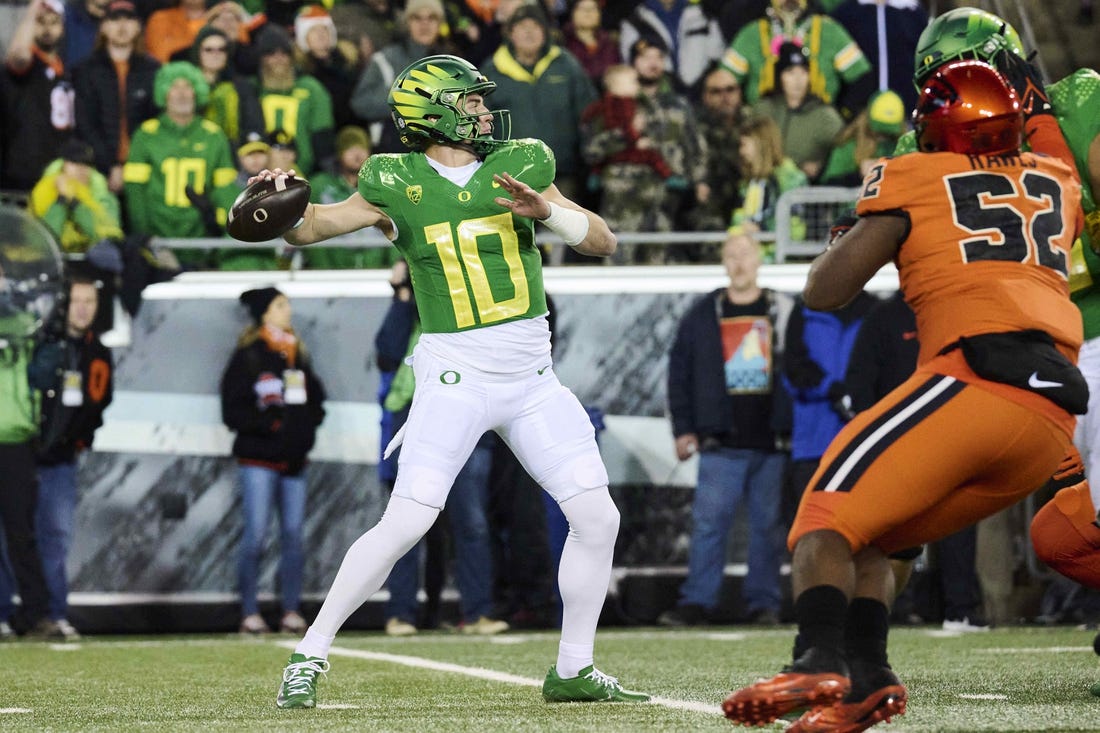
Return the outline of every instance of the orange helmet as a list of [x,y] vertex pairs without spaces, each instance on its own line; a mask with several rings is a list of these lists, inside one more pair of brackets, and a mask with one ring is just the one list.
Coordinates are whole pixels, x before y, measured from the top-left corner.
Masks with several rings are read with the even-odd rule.
[[1003,154],[1018,150],[1022,142],[1024,121],[1018,96],[1008,81],[988,63],[976,60],[960,60],[942,66],[923,82],[914,115],[914,122],[919,150],[923,152],[949,152],[990,155]]

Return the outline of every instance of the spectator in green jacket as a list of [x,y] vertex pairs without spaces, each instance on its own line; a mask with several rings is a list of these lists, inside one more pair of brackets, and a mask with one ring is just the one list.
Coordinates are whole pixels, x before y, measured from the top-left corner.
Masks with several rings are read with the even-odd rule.
[[799,44],[788,42],[781,45],[775,69],[780,83],[775,90],[761,98],[754,107],[754,112],[773,119],[779,126],[785,154],[813,181],[820,174],[832,149],[834,139],[845,125],[839,113],[810,90],[810,58],[807,50]]
[[745,99],[751,105],[777,86],[776,66],[779,48],[784,41],[798,39],[807,48],[810,60],[811,91],[828,103],[832,103],[849,119],[862,108],[875,87],[870,62],[842,25],[828,16],[810,11],[808,0],[772,0],[765,17],[749,21],[735,35],[722,60],[723,65],[736,76],[745,89]]
[[485,101],[491,108],[511,110],[511,138],[540,138],[551,148],[556,158],[557,176],[554,183],[566,197],[575,198],[579,189],[577,178],[581,171],[581,147],[580,122],[584,109],[597,99],[596,89],[577,59],[569,52],[551,41],[547,17],[538,5],[522,5],[511,15],[504,30],[504,42],[481,68],[486,76],[497,83],[497,89]]
[[[335,138],[336,160],[333,170],[319,173],[311,178],[311,202],[325,204],[342,202],[358,190],[358,172],[371,154],[370,140],[366,130],[357,126],[345,126],[338,131]],[[396,250],[384,242],[380,247],[363,248],[309,247],[302,251],[307,266],[313,269],[390,268],[394,263]]]
[[203,114],[205,118],[214,122],[225,132],[234,148],[242,143],[250,132],[263,132],[264,126],[263,116],[255,88],[245,76],[241,75],[234,63],[236,44],[225,32],[208,24],[200,30],[189,52],[189,58],[202,72],[210,88],[210,94]]
[[[254,132],[249,134],[237,151],[237,174],[231,186],[219,190],[215,202],[217,208],[228,211],[237,196],[247,187],[249,178],[258,174],[263,170],[276,167],[271,163],[272,148],[269,141],[269,136]],[[256,247],[246,247],[236,241],[229,247],[217,250],[216,256],[218,269],[226,271],[259,271],[280,269],[281,265],[279,251],[270,246]]]
[[[48,625],[48,594],[35,535],[34,518],[37,504],[38,486],[35,464],[35,441],[38,434],[39,400],[29,371],[37,320],[36,315],[28,310],[26,284],[44,282],[34,259],[37,253],[29,237],[26,245],[11,244],[0,249],[0,525],[6,538],[8,557],[22,604],[21,618],[13,621],[31,633],[41,635]],[[0,620],[0,637],[10,639],[14,634],[8,618]],[[9,214],[1,214],[4,228],[22,225]],[[8,258],[12,254],[19,254],[20,258]]]
[[332,100],[324,86],[313,76],[297,74],[293,60],[293,46],[289,34],[282,28],[269,23],[258,33],[255,43],[260,60],[258,83],[260,101],[263,112],[265,128],[268,132],[281,130],[296,141],[298,156],[297,173],[307,177],[315,170],[327,164],[333,154],[332,137],[334,122]]
[[[220,200],[218,190],[231,186],[237,174],[226,135],[216,124],[200,117],[197,112],[207,101],[209,86],[199,69],[188,62],[172,62],[160,68],[154,82],[154,99],[163,113],[144,123],[133,135],[128,158],[123,171],[130,234],[177,238],[197,238],[223,235],[226,211],[216,209],[213,202]],[[177,259],[186,267],[205,267],[208,251],[176,250]]]
[[100,240],[121,240],[119,201],[109,190],[106,177],[95,169],[94,150],[86,143],[73,138],[62,145],[59,158],[48,164],[42,176],[31,191],[29,206],[32,214],[46,225],[66,253],[84,253]]

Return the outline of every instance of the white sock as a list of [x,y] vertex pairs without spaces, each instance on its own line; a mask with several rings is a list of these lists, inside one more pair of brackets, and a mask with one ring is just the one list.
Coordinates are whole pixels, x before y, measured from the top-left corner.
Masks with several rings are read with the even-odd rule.
[[611,575],[614,546],[619,526],[619,514],[605,486],[599,489],[586,491],[563,502],[560,506],[570,525],[560,563],[558,581],[563,604],[562,632],[556,671],[563,678],[576,676],[580,669],[592,663],[596,628],[606,597]]
[[329,650],[336,636],[324,635],[316,630],[311,626],[307,631],[304,637],[295,648],[295,652],[310,657],[327,658]]
[[392,496],[382,517],[376,525],[353,543],[347,552],[324,602],[307,635],[315,632],[320,639],[333,638],[349,616],[383,585],[396,561],[418,542],[436,520],[440,510],[400,497]]
[[594,643],[584,644],[573,644],[562,641],[559,644],[559,649],[556,667],[558,676],[564,679],[578,676],[580,670],[593,664],[594,650]]

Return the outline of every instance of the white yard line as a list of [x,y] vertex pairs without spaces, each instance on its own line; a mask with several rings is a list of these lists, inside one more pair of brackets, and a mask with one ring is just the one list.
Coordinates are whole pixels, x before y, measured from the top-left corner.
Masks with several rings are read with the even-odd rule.
[[1053,646],[1049,647],[1028,647],[1006,648],[984,648],[972,650],[976,652],[991,654],[1019,654],[1023,653],[1036,654],[1077,652],[1094,653],[1093,647],[1089,646],[1072,647],[1068,646]]
[[[483,668],[471,667],[411,656],[336,647],[332,647],[329,652],[330,656],[340,656],[366,660],[386,662],[409,667],[452,673],[485,680],[540,688],[544,680],[525,677]],[[710,714],[721,714],[720,708],[715,704],[711,704],[658,697],[653,697],[649,703],[673,709]],[[277,644],[283,648],[292,649],[296,646],[296,642],[284,641]]]

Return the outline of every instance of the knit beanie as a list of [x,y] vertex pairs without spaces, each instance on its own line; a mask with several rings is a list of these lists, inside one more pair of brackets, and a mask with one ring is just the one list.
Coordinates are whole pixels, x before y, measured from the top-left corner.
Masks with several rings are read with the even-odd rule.
[[192,44],[189,54],[189,60],[198,67],[201,56],[201,45],[210,37],[217,37],[225,41],[227,45],[227,67],[231,65],[233,56],[233,48],[234,41],[227,36],[221,29],[210,25],[205,25],[198,32]]
[[253,46],[261,58],[279,50],[283,51],[289,55],[293,50],[291,40],[286,30],[275,24],[268,22],[260,28],[254,40]]
[[524,20],[533,20],[541,26],[545,32],[549,26],[549,22],[545,13],[538,5],[532,4],[526,4],[519,7],[515,10],[506,22],[506,28],[509,32],[515,25]]
[[275,298],[283,294],[279,290],[271,286],[267,287],[252,289],[246,291],[239,296],[240,302],[245,305],[248,310],[250,315],[257,325],[261,324],[263,316],[266,312]]
[[340,129],[335,136],[335,148],[337,155],[341,155],[350,148],[357,145],[362,146],[369,153],[371,149],[370,139],[367,133],[363,128],[353,125],[349,125]]
[[332,40],[335,45],[337,37],[337,30],[331,16],[319,5],[307,5],[300,10],[294,22],[294,28],[296,44],[302,52],[309,52],[307,38],[309,31],[318,26],[325,26],[329,28]]
[[797,66],[801,66],[808,69],[810,63],[808,54],[804,47],[796,43],[790,42],[785,42],[779,48],[775,65],[775,72],[777,76],[781,74],[786,70]]
[[195,91],[196,110],[200,110],[205,107],[209,94],[209,85],[202,73],[194,64],[186,61],[178,61],[165,64],[156,73],[154,83],[154,101],[159,109],[164,109],[168,90],[176,80],[182,78],[187,80]]

